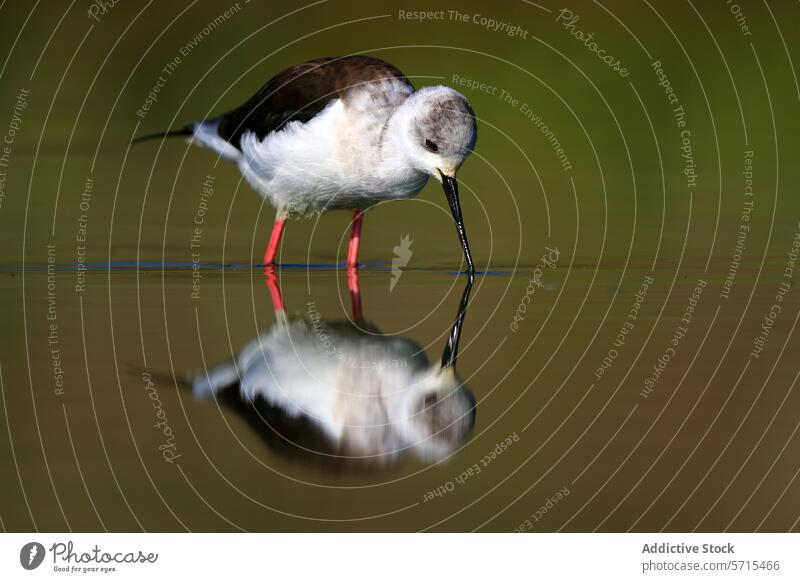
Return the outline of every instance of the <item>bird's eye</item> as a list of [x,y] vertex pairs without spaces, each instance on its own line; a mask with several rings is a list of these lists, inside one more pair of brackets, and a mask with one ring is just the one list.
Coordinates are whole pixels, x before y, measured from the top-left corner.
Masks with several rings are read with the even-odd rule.
[[430,140],[429,139],[425,139],[425,146],[428,151],[435,153],[439,150],[437,144]]

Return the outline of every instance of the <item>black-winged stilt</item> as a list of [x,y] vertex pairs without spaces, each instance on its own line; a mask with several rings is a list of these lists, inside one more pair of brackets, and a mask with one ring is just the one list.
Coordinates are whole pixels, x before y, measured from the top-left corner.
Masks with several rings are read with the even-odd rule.
[[247,102],[229,113],[177,129],[141,137],[133,141],[172,136],[188,136],[189,142],[205,147],[236,164],[249,184],[278,210],[274,226],[264,257],[265,266],[273,264],[287,217],[310,215],[336,209],[353,210],[353,217],[347,264],[356,268],[363,212],[380,201],[410,198],[419,193],[431,176],[442,183],[457,229],[469,273],[475,272],[459,203],[456,172],[473,149],[477,138],[476,116],[464,96],[447,86],[433,86],[416,90],[397,67],[366,55],[318,59],[295,65],[275,75]]

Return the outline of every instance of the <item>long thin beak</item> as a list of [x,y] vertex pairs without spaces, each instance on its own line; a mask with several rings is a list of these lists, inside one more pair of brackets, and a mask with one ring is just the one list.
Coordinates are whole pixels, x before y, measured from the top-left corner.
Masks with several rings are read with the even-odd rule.
[[440,171],[443,186],[456,226],[464,254],[468,267],[468,272],[473,275],[475,271],[470,251],[465,230],[460,206],[457,182],[455,177],[446,175]]

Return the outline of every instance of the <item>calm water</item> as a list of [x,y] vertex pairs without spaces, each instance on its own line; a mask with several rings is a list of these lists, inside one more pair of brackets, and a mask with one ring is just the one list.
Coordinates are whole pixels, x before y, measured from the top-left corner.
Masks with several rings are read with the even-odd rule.
[[[751,343],[742,339],[729,346],[735,322],[721,319],[727,309],[708,286],[656,388],[644,398],[645,383],[677,331],[696,282],[667,272],[632,269],[621,286],[618,271],[563,266],[545,272],[514,332],[511,326],[533,271],[477,277],[465,321],[457,370],[477,400],[477,415],[471,439],[447,460],[432,464],[409,455],[362,470],[333,469],[275,452],[241,415],[171,382],[229,358],[275,320],[261,271],[202,270],[199,299],[192,299],[192,270],[90,272],[86,292],[71,297],[76,273],[4,273],[6,303],[18,298],[25,284],[27,322],[17,313],[4,352],[16,356],[3,364],[4,405],[19,469],[38,527],[86,529],[372,529],[513,529],[566,488],[563,506],[534,522],[535,530],[649,529],[669,521],[677,529],[725,527],[774,460],[767,451],[780,451],[795,425],[783,399],[792,395],[768,387],[792,384],[793,372],[751,359],[741,380]],[[417,341],[435,363],[441,355],[465,281],[444,271],[407,271],[389,294],[390,271],[366,269],[360,275],[364,316],[384,333]],[[307,316],[309,300],[327,320],[346,320],[351,315],[345,276],[332,271],[289,270],[279,278],[287,312]],[[733,524],[746,529],[759,522],[793,472],[779,465]],[[614,343],[647,278],[653,279],[633,327],[619,348]],[[794,500],[785,496],[785,511],[771,513],[766,528],[788,527]],[[777,354],[783,349],[792,320],[778,322],[770,339]],[[769,302],[756,301],[742,325],[756,331]],[[3,513],[6,523],[26,524],[30,517],[24,503]],[[48,283],[56,289],[57,313],[48,323]],[[53,350],[58,351],[64,391],[55,384]],[[618,355],[598,379],[596,374],[612,348]],[[736,473],[755,447],[754,470]],[[720,484],[731,484],[729,499],[719,497]],[[20,485],[8,479],[5,486],[14,491]]]
[[[4,306],[0,348],[0,521],[6,530],[235,530],[298,531],[403,530],[578,531],[797,530],[799,513],[796,324],[800,313],[794,284],[798,229],[797,111],[800,97],[788,57],[799,59],[786,29],[786,48],[775,25],[796,18],[797,6],[749,7],[747,36],[724,4],[692,7],[575,3],[578,23],[631,71],[621,78],[558,22],[555,4],[494,6],[492,17],[524,27],[527,37],[503,35],[473,22],[409,22],[399,18],[397,4],[336,3],[338,13],[320,5],[260,31],[287,10],[245,4],[184,56],[145,115],[138,115],[160,73],[226,7],[202,2],[185,7],[140,8],[120,4],[94,21],[80,8],[36,9],[11,51],[28,6],[1,7],[7,62],[1,75],[0,134],[13,133],[0,189],[0,302]],[[374,461],[326,462],[353,454],[322,439],[316,426],[261,407],[263,423],[223,393],[202,396],[190,383],[285,325],[258,264],[274,216],[226,164],[179,141],[128,147],[129,138],[234,107],[279,68],[308,57],[366,51],[396,63],[416,84],[447,83],[462,89],[480,117],[478,149],[460,173],[463,210],[478,271],[463,318],[455,388],[474,397],[475,418],[449,440],[445,454],[368,455]],[[335,265],[344,258],[349,220],[345,212],[288,224],[277,280],[288,321],[317,321],[383,353],[382,365],[342,375],[348,388],[389,385],[394,371],[385,361],[422,362],[436,368],[452,331],[467,280],[457,273],[462,256],[443,194],[433,183],[416,200],[379,206],[366,215],[359,278],[364,321],[353,321],[347,273]],[[332,363],[268,344],[275,360],[323,380]],[[463,13],[489,15],[486,5],[464,3]],[[671,99],[653,61],[660,62],[678,102]],[[410,249],[410,259],[397,262],[400,245]],[[559,155],[541,120],[566,152]]]

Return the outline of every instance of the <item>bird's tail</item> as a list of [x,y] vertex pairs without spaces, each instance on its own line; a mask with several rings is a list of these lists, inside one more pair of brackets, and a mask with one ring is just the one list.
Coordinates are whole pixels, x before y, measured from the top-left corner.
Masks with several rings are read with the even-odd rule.
[[194,396],[198,398],[207,398],[225,388],[240,383],[240,377],[238,369],[234,360],[229,360],[211,368],[204,370],[198,372],[187,380],[191,385]]
[[146,135],[137,137],[132,140],[130,144],[135,144],[146,141],[168,137],[186,136],[190,136],[194,135],[194,123],[175,130],[169,130]]

